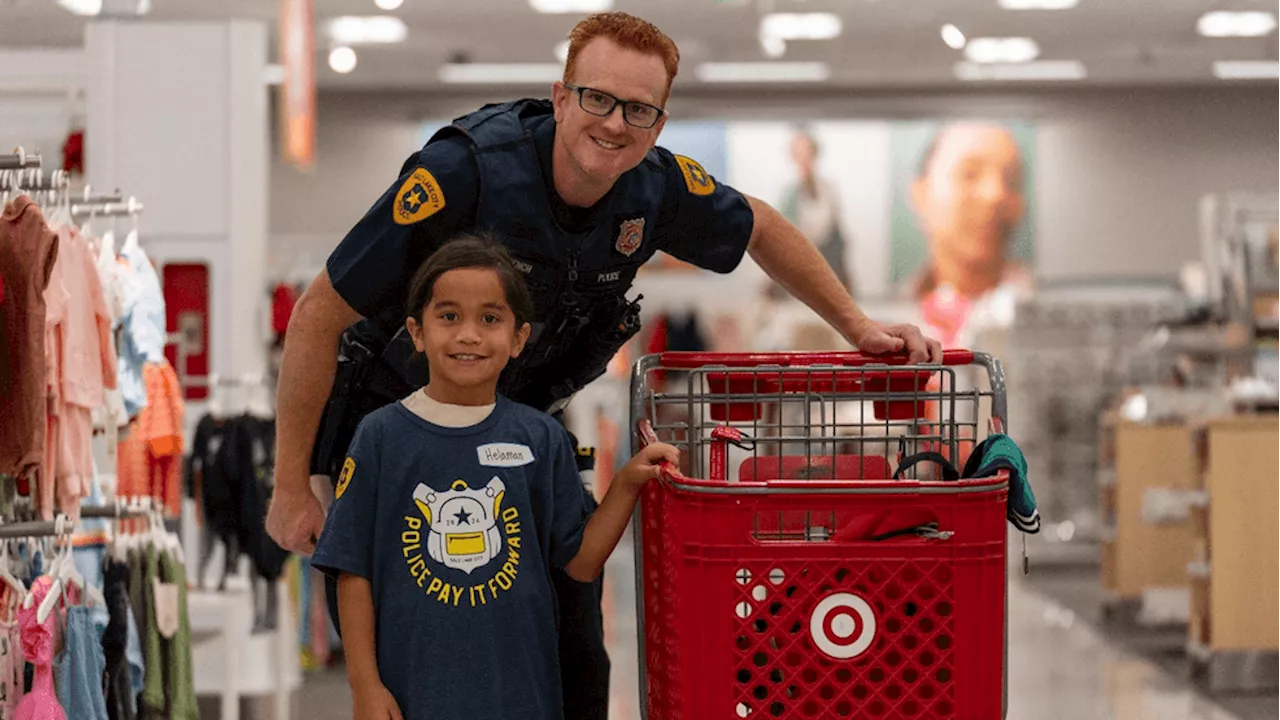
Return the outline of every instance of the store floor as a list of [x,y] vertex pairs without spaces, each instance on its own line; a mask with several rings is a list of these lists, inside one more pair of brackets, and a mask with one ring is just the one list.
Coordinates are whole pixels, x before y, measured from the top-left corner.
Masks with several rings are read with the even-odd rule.
[[[1095,574],[1038,568],[1030,580],[1013,583],[1010,594],[1009,719],[1066,720],[1256,720],[1277,717],[1276,696],[1208,699],[1186,683],[1184,671],[1173,661],[1159,659],[1162,653],[1142,644],[1137,633],[1127,640],[1109,628],[1101,629],[1094,622],[1099,614]],[[640,720],[637,702],[634,599],[631,547],[624,541],[607,568],[606,623],[613,664],[613,720]],[[350,718],[350,696],[341,669],[310,675],[298,701],[299,717],[311,720]]]

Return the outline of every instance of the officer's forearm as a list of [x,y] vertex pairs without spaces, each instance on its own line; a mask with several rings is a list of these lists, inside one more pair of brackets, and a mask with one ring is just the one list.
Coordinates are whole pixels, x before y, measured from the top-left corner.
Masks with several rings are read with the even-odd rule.
[[816,247],[775,209],[754,197],[748,197],[754,216],[754,224],[749,246],[749,254],[767,274],[814,311],[852,343],[857,336],[859,327],[869,322]]
[[339,339],[344,329],[358,320],[360,315],[347,305],[332,287],[325,271],[311,285],[298,301],[290,321],[283,351],[277,395],[277,436],[276,473],[278,489],[287,492],[309,492],[310,460],[317,430],[335,375]]

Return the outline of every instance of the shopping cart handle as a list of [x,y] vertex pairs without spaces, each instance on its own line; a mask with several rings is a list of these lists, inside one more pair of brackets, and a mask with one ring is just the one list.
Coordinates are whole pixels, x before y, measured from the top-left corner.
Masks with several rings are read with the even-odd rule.
[[[709,366],[740,367],[756,367],[766,365],[773,365],[786,367],[820,365],[854,366],[875,365],[909,365],[909,356],[905,353],[876,355],[857,352],[780,352],[758,353],[726,353],[670,351],[660,353],[660,365],[667,369],[696,369]],[[954,349],[944,351],[941,365],[947,366],[969,365],[974,362],[975,352],[968,350]]]
[[[660,441],[652,427],[652,423],[647,419],[642,419],[637,423],[640,446],[642,448]],[[683,474],[676,465],[666,460],[661,460],[658,464],[667,475],[676,480],[682,480],[686,479]]]

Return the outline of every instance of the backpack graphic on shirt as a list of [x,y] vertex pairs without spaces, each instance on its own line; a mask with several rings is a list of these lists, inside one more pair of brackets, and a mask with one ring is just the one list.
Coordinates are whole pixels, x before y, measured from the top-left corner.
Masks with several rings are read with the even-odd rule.
[[503,551],[503,541],[498,522],[505,484],[495,475],[484,488],[473,489],[462,479],[455,480],[448,491],[438,492],[420,482],[413,492],[414,501],[430,528],[427,544],[428,554],[435,561],[468,574],[488,564]]

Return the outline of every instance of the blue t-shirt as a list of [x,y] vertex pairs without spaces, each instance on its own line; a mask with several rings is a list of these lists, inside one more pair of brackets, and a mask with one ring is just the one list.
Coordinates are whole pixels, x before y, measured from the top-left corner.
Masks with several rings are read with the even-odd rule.
[[432,424],[396,402],[377,410],[361,421],[339,476],[334,503],[311,564],[330,574],[348,573],[370,579],[374,599],[377,661],[382,681],[396,699],[406,720],[507,720],[511,718],[561,720],[562,710],[555,607],[548,568],[565,566],[577,554],[588,515],[568,433],[549,416],[499,396],[492,414],[475,426],[453,429]]

